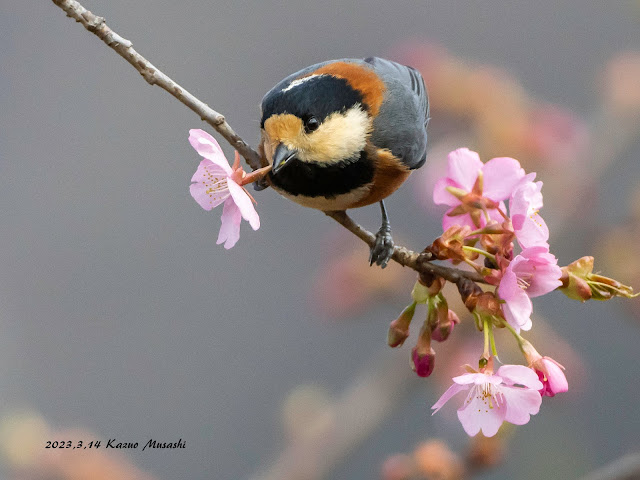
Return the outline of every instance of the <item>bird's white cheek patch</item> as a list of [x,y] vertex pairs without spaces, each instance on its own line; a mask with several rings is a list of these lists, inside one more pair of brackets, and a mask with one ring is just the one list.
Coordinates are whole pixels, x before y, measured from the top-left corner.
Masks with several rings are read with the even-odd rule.
[[340,162],[346,159],[357,157],[359,152],[363,150],[372,127],[371,121],[368,115],[358,104],[343,113],[337,112],[330,115],[323,121],[317,131],[307,135],[300,139],[300,158],[306,161],[311,161],[328,165]]

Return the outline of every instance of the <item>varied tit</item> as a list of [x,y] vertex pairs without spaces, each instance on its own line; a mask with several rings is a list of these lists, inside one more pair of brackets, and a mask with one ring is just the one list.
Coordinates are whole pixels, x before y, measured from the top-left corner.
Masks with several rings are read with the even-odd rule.
[[374,57],[363,59],[340,59],[316,64],[289,75],[263,97],[261,122],[263,162],[273,167],[266,180],[278,193],[304,206],[326,211],[339,211],[380,202],[382,214],[382,224],[370,253],[370,262],[385,267],[394,251],[390,225],[383,200],[397,189],[413,171],[423,165],[426,159],[428,100],[423,78],[415,69],[383,59]]

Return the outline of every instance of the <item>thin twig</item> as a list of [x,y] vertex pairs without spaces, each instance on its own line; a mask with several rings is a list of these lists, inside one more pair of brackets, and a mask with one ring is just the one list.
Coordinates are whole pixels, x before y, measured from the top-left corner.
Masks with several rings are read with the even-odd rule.
[[[197,114],[220,134],[242,155],[253,170],[260,168],[260,155],[238,136],[226,121],[224,116],[211,108],[186,90],[157,68],[132,47],[132,42],[123,38],[106,25],[104,18],[94,15],[75,0],[51,0],[58,6],[88,30],[97,36],[133,66],[149,84],[158,86],[169,93]],[[482,277],[476,273],[428,263],[433,258],[428,254],[419,254],[397,245],[392,258],[401,265],[411,268],[420,273],[431,273],[457,284],[462,278],[484,283]],[[371,246],[375,240],[374,235],[357,224],[344,212],[327,212],[328,215]]]
[[250,167],[254,170],[261,167],[259,154],[240,138],[226,121],[224,116],[211,108],[175,82],[168,76],[158,69],[132,47],[132,42],[122,37],[107,26],[103,17],[96,16],[74,0],[52,0],[55,4],[65,11],[67,15],[83,25],[90,32],[94,34],[126,60],[136,69],[149,84],[158,86],[169,93],[197,114],[204,121],[210,125],[232,145],[246,160]]
[[[467,279],[479,283],[486,283],[482,276],[475,272],[462,270],[450,267],[428,263],[435,258],[429,253],[418,253],[401,246],[395,246],[392,259],[401,265],[408,267],[420,273],[431,273],[444,279],[456,284],[462,279]],[[332,218],[371,247],[375,244],[375,236],[370,232],[362,227],[351,219],[345,211],[324,212],[325,214]]]

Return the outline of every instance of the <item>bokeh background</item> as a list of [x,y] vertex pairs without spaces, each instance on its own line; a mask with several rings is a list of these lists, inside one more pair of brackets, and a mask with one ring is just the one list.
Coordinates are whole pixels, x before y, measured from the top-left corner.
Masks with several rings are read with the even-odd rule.
[[[438,438],[463,458],[469,447],[452,405],[433,418],[429,410],[467,355],[478,357],[481,337],[463,329],[438,348],[437,374],[428,380],[415,377],[408,367],[412,338],[399,352],[385,347],[386,327],[408,300],[414,277],[397,266],[381,273],[366,266],[367,249],[322,214],[290,203],[268,190],[256,195],[263,226],[255,233],[244,224],[240,243],[229,252],[215,245],[221,211],[204,212],[189,195],[187,185],[200,159],[187,142],[189,128],[208,128],[190,111],[160,89],[148,86],[132,67],[50,2],[0,2],[0,471],[5,479],[126,479],[285,478],[372,479],[395,474],[388,457],[399,452],[423,461],[425,442]],[[438,209],[428,206],[429,190],[450,149],[467,145],[485,158],[513,155],[545,182],[545,217],[552,226],[552,246],[562,265],[584,255],[596,255],[596,268],[640,287],[640,2],[590,0],[521,2],[485,1],[256,2],[88,0],[84,3],[162,70],[225,116],[240,135],[254,145],[259,137],[259,101],[272,84],[301,67],[330,58],[384,56],[412,65],[423,71],[432,99],[429,164],[387,203],[397,241],[419,250],[439,235]],[[534,302],[538,315],[532,335],[538,348],[566,365],[571,392],[545,401],[541,413],[527,425],[506,434],[493,467],[480,471],[476,478],[577,478],[640,447],[639,374],[640,308],[638,301],[579,304],[555,293]],[[43,449],[47,440],[102,440],[103,448],[109,438],[144,444],[149,439],[186,442],[185,450],[111,452],[102,448],[93,455]],[[373,230],[380,224],[377,207],[354,212],[356,219]],[[501,334],[506,359],[519,360]]]

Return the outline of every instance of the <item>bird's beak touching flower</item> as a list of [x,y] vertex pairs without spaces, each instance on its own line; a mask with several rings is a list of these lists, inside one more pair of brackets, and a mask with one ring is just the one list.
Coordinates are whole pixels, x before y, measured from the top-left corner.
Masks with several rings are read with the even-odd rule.
[[272,168],[272,173],[276,174],[290,162],[295,156],[298,152],[294,149],[290,149],[283,144],[284,143],[279,143],[275,150],[273,157]]

